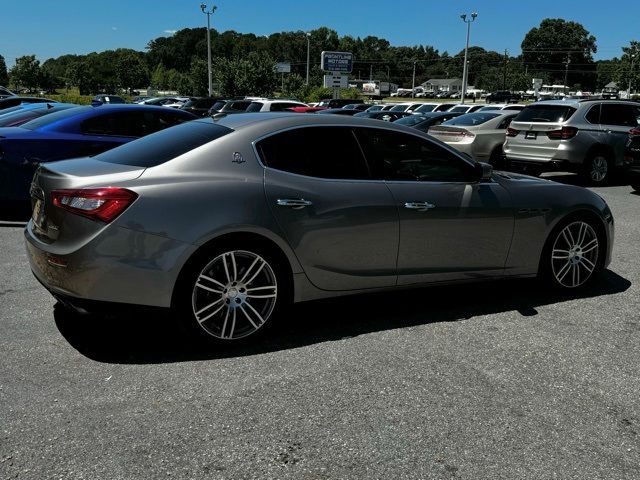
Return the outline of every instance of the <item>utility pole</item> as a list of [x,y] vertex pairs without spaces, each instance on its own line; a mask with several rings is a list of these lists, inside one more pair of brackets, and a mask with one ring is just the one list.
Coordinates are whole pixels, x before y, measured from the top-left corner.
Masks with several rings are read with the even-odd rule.
[[564,94],[565,94],[569,93],[566,91],[568,87],[567,88],[568,78],[568,74],[570,62],[570,53],[567,54],[567,59],[565,63],[566,67],[565,69],[564,86]]
[[208,94],[210,98],[213,94],[212,81],[212,69],[211,48],[210,25],[210,16],[215,12],[217,7],[212,5],[211,10],[207,11],[207,5],[203,3],[200,6],[201,10],[207,17],[207,40],[208,62]]
[[507,49],[505,49],[504,54],[504,63],[503,82],[503,90],[506,90],[507,76],[508,55],[508,53]]
[[634,63],[637,52],[637,51],[633,50],[635,51],[631,54],[631,60],[629,74],[629,79],[627,93],[627,99],[631,99],[631,91],[632,85],[633,71]]
[[415,96],[415,87],[416,69],[416,62],[414,59],[413,66],[412,87],[412,98],[416,97]]
[[307,31],[306,35],[307,39],[307,55],[306,76],[306,83],[307,87],[309,85],[310,67],[310,41],[311,33]]
[[470,34],[470,25],[474,22],[478,15],[475,11],[471,15],[471,19],[467,21],[467,15],[465,14],[460,15],[460,17],[467,25],[467,30],[465,51],[464,60],[462,85],[461,102],[463,105],[465,102],[466,93],[467,87],[467,80],[468,66],[467,62],[468,58],[468,53]]

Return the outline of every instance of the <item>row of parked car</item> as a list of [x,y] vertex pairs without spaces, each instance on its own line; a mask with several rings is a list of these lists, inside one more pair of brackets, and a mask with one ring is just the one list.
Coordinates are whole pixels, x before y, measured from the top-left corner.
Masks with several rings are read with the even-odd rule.
[[253,98],[235,99],[207,99],[191,98],[179,108],[164,108],[156,103],[128,105],[107,101],[88,106],[60,103],[44,98],[11,96],[0,100],[0,199],[5,207],[24,212],[29,210],[29,183],[37,164],[62,159],[95,155],[133,140],[172,126],[204,116],[219,118],[232,114],[251,112],[294,112],[321,115],[347,115],[396,123],[426,132],[480,162],[485,162],[501,169],[514,169],[536,174],[550,170],[574,171],[582,173],[591,184],[605,184],[618,167],[624,167],[635,189],[640,191],[640,103],[617,100],[594,100],[546,101],[528,105],[461,105],[441,103],[407,103],[368,105],[359,100],[326,100],[312,106],[294,100]]

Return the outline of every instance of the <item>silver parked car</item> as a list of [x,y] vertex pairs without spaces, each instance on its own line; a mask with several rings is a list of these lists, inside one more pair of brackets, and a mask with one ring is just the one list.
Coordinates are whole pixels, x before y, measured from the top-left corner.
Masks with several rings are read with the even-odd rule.
[[527,106],[513,121],[508,131],[504,149],[507,158],[512,166],[531,170],[537,173],[549,170],[564,170],[582,173],[586,180],[594,184],[604,184],[609,180],[612,170],[623,165],[625,144],[630,130],[640,125],[640,103],[621,100],[567,100],[543,101]]
[[501,168],[503,164],[503,146],[507,129],[511,121],[519,113],[515,111],[484,111],[465,114],[447,121],[438,126],[430,127],[428,133],[458,150],[467,154],[476,161],[488,163],[497,168]]
[[613,238],[613,217],[604,200],[587,189],[514,174],[492,172],[490,165],[475,163],[448,146],[413,128],[353,117],[261,113],[194,120],[90,158],[42,164],[32,182],[33,215],[24,232],[31,269],[43,285],[64,304],[86,312],[106,302],[173,308],[181,321],[207,339],[226,340],[245,338],[264,330],[288,303],[435,283],[544,275],[550,284],[570,290],[584,285],[609,264]]

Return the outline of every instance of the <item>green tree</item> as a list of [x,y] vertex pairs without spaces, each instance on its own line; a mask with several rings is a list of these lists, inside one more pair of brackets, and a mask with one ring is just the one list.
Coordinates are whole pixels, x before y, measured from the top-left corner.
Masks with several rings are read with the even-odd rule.
[[38,86],[40,74],[40,62],[36,59],[35,55],[26,55],[16,59],[16,65],[10,70],[11,80],[17,88],[24,87],[31,91],[33,91]]
[[597,51],[596,38],[587,31],[581,24],[561,19],[551,19],[547,18],[542,21],[539,27],[534,28],[526,34],[521,44],[524,62],[532,73],[549,73],[554,82],[563,83],[566,70],[566,62],[569,61],[568,78],[567,84],[580,83],[584,86],[596,84],[596,67],[592,56]]
[[4,85],[4,86],[8,85],[9,82],[9,78],[5,60],[3,56],[1,54],[0,56],[0,85]]
[[149,83],[149,73],[147,65],[142,54],[133,50],[123,49],[116,50],[118,57],[116,67],[116,74],[118,83],[120,87],[132,92],[135,87],[146,87]]
[[631,91],[636,91],[640,86],[640,42],[636,41],[631,41],[628,47],[622,47],[623,53],[617,65],[617,71],[615,77],[614,77],[620,89],[626,91],[631,84]]

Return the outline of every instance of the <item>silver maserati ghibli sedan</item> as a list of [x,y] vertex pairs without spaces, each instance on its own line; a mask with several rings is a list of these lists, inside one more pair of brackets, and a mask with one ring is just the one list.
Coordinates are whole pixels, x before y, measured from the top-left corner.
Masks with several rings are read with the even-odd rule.
[[351,294],[434,284],[539,276],[556,289],[574,289],[585,285],[610,263],[615,221],[604,199],[584,188],[493,170],[419,131],[404,126],[351,117],[302,115],[291,113],[259,113],[194,120],[92,157],[42,164],[36,172],[31,188],[33,215],[25,230],[27,252],[35,277],[63,304],[84,312],[103,308],[107,302],[128,308],[133,305],[173,308],[177,319],[206,339],[230,341],[254,336],[266,329],[289,303]]

